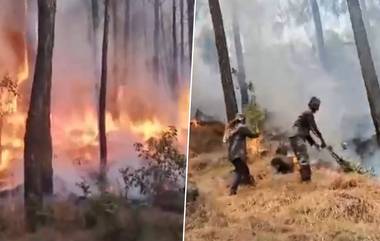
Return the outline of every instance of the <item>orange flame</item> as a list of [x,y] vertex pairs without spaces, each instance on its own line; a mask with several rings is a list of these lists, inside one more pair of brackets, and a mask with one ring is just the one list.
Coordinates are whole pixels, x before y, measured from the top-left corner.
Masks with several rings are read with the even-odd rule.
[[131,131],[138,135],[143,136],[144,140],[146,140],[152,137],[155,137],[161,133],[166,127],[161,124],[157,119],[152,119],[154,120],[146,120],[142,122],[136,123],[131,123],[131,125],[130,127]]
[[18,84],[22,83],[23,82],[28,79],[29,75],[29,69],[28,60],[27,51],[25,48],[24,57],[24,62],[20,67],[18,72],[17,75]]

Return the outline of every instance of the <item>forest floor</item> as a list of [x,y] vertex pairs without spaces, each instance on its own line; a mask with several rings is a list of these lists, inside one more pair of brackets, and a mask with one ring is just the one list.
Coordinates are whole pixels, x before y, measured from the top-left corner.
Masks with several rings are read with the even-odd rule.
[[[101,197],[90,198],[79,203],[67,200],[63,201],[55,201],[49,205],[49,209],[45,212],[46,218],[46,224],[38,229],[35,233],[25,233],[23,204],[14,204],[12,208],[0,208],[0,241],[150,241],[154,240],[161,241],[178,241],[182,240],[183,226],[183,208],[179,211],[167,210],[155,205],[138,205],[127,202],[121,197],[109,195]],[[176,200],[183,206],[183,197],[182,200]],[[171,205],[173,200],[168,204]]]
[[239,188],[237,196],[228,196],[228,185],[231,179],[233,166],[228,162],[225,149],[220,142],[221,134],[224,128],[215,126],[205,127],[192,127],[191,134],[189,169],[189,181],[199,189],[199,196],[196,201],[187,202],[186,233],[186,241],[226,241],[245,240],[268,241],[371,241],[380,240],[380,185],[375,180],[365,176],[341,173],[327,168],[313,169],[312,183],[300,183],[298,172],[285,175],[275,174],[270,165],[270,161],[273,156],[273,151],[267,146],[269,152],[264,156],[257,154],[256,150],[250,149],[249,160],[250,169],[255,177],[257,183],[256,187],[243,186]]

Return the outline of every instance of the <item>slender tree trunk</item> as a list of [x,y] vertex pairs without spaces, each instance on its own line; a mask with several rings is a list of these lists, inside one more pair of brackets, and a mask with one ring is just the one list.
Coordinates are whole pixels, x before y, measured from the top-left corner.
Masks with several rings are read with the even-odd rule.
[[184,54],[185,56],[184,49],[184,0],[180,0],[180,57],[181,67],[184,62]]
[[118,62],[118,53],[119,47],[118,42],[119,30],[119,26],[117,13],[118,9],[118,0],[112,0],[110,4],[111,9],[110,14],[110,19],[112,23],[112,36],[113,44],[112,42],[113,52],[112,71],[113,79],[116,83],[118,76],[118,67],[119,69]]
[[122,81],[124,82],[127,76],[128,76],[129,64],[129,53],[130,29],[130,0],[125,0],[125,13],[124,32],[124,76],[125,76]]
[[192,61],[192,56],[193,38],[193,31],[194,13],[194,5],[195,1],[193,0],[187,0],[187,5],[188,23],[188,30],[189,48],[189,54],[190,64]]
[[347,0],[351,21],[353,31],[355,40],[362,73],[367,93],[370,109],[371,114],[373,121],[376,133],[378,145],[380,146],[380,88],[373,61],[365,27],[364,24],[361,10],[360,5],[358,0]]
[[96,33],[99,27],[99,0],[91,0],[92,11],[92,20],[93,34],[93,38],[96,39]]
[[158,81],[159,81],[159,65],[160,67],[159,58],[159,47],[160,49],[159,42],[160,37],[159,34],[159,27],[160,29],[159,20],[159,12],[160,4],[159,0],[154,0],[154,52],[153,63],[154,73]]
[[86,0],[84,1],[85,7],[85,9],[88,10],[87,13],[87,18],[89,22],[89,28],[87,29],[88,41],[91,44],[93,41],[93,17],[92,4],[92,0]]
[[44,221],[39,214],[43,205],[43,194],[52,194],[53,188],[52,149],[52,143],[50,129],[50,113],[51,93],[52,61],[54,41],[54,31],[56,4],[56,0],[38,0],[38,44],[36,62],[29,109],[26,124],[26,130],[24,140],[24,184],[25,188],[24,195],[25,199],[26,221],[28,230],[33,231]]
[[230,63],[227,45],[222,15],[220,7],[219,0],[208,0],[214,30],[215,36],[215,41],[218,55],[220,74],[221,72],[221,79],[224,95],[227,117],[228,120],[232,120],[235,116],[238,111],[232,78]]
[[[172,60],[170,40],[171,39],[167,40],[165,27],[164,16],[163,12],[162,5],[160,5],[159,10],[159,14],[160,18],[159,25],[160,26],[159,31],[159,35],[161,38],[160,47],[161,50],[159,54],[160,62],[159,71],[162,76],[169,76],[169,80],[170,78],[172,73],[171,69],[172,65]],[[168,84],[171,85],[170,81]]]
[[176,4],[176,0],[172,0],[172,35],[173,41],[172,45],[173,51],[173,64],[172,69],[173,67],[172,80],[171,87],[175,97],[176,95],[176,91],[178,79],[178,55],[177,44],[178,46],[177,39],[177,24],[176,26],[177,21],[177,17],[176,13],[177,9]]
[[[149,44],[147,32],[147,23],[146,18],[147,14],[146,11],[143,11],[143,24],[144,36],[144,40],[145,46],[146,48],[150,47]],[[146,9],[146,0],[142,0],[143,8],[144,9]]]
[[109,21],[109,0],[105,0],[104,25],[103,38],[102,51],[102,55],[101,78],[100,83],[99,106],[99,118],[98,122],[99,130],[100,157],[100,180],[104,183],[106,177],[107,159],[107,150],[106,127],[106,104],[107,82],[107,76],[108,70],[107,72],[108,57],[107,59],[108,51],[108,43]]
[[112,18],[111,19],[112,25],[113,41],[112,72],[112,76],[110,85],[111,89],[111,93],[109,97],[109,109],[112,116],[113,120],[118,121],[120,116],[120,113],[118,103],[118,91],[120,84],[120,74],[119,70],[120,70],[119,52],[120,48],[119,43],[119,36],[120,30],[119,32],[118,14],[117,14],[119,2],[118,0],[112,0],[110,4],[111,4],[111,14]]
[[326,62],[326,54],[324,36],[323,30],[320,13],[319,6],[317,2],[317,0],[310,0],[310,4],[311,6],[314,23],[317,43],[318,53],[323,68],[327,69],[328,66]]
[[239,21],[235,10],[233,14],[234,14],[233,26],[234,36],[235,48],[237,60],[238,68],[238,73],[237,73],[240,90],[241,97],[242,109],[249,103],[248,91],[248,87],[246,81],[246,76],[245,69],[243,52],[242,47],[240,34],[240,30]]

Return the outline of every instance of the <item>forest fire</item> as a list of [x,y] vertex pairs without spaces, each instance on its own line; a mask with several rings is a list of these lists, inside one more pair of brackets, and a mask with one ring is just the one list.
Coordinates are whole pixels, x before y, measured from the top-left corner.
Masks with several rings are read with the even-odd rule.
[[147,120],[140,123],[136,123],[131,125],[131,130],[137,134],[142,135],[145,140],[155,136],[159,134],[164,128],[160,122],[158,120],[154,119],[155,120]]
[[[11,238],[22,240],[47,228],[52,230],[53,239],[61,233],[56,227],[69,208],[76,218],[68,220],[70,227],[64,235],[75,232],[86,233],[84,240],[91,240],[104,230],[101,239],[123,240],[128,231],[124,222],[132,209],[137,215],[131,216],[131,223],[138,223],[143,231],[145,223],[140,222],[140,212],[144,215],[154,209],[156,220],[170,216],[170,237],[162,240],[177,240],[181,231],[185,193],[186,157],[185,153],[188,138],[189,78],[191,69],[192,43],[194,9],[191,3],[163,2],[156,1],[151,5],[144,1],[30,1],[2,1],[0,11],[0,119],[0,222],[8,227],[0,228],[5,239],[14,233],[11,216],[20,221],[15,235]],[[107,223],[113,222],[105,216],[112,209],[111,218],[120,221],[120,231],[115,231],[112,226],[109,233]],[[77,224],[93,213],[94,219],[92,227]],[[133,236],[137,238],[144,234],[138,230]],[[62,206],[63,213],[55,211]],[[93,204],[101,208],[95,211]],[[154,231],[152,237],[160,235]]]
[[[63,165],[79,165],[83,167],[95,168],[98,164],[99,154],[98,131],[97,112],[91,108],[84,111],[79,109],[73,113],[69,114],[54,110],[51,117],[52,127],[52,135],[54,156],[53,157],[53,164],[58,154],[59,161],[69,162]],[[3,118],[2,143],[2,149],[0,167],[0,190],[10,188],[14,181],[8,178],[15,172],[21,172],[17,169],[22,165],[24,141],[24,133],[26,114],[22,112],[20,108]],[[156,137],[169,126],[162,120],[157,115],[150,118],[135,120],[122,111],[118,120],[112,119],[112,114],[108,111],[106,115],[106,130],[107,134],[111,139],[114,134],[121,135],[125,138],[130,138],[134,141],[143,141],[152,137]],[[188,94],[185,89],[181,94],[178,104],[178,116],[176,125],[180,130],[179,135],[180,145],[185,146],[187,136],[187,122]],[[16,184],[22,180],[21,177],[16,177]],[[110,163],[115,162],[111,152]],[[131,149],[131,145],[124,148]],[[123,149],[121,145],[119,148]]]
[[260,156],[264,156],[268,154],[271,150],[271,147],[267,145],[263,136],[260,136],[260,137],[253,139],[251,139],[247,141],[247,145],[250,150],[251,154]]
[[[172,70],[166,68],[154,69],[150,60],[155,52],[140,45],[145,41],[139,41],[146,37],[142,32],[129,40],[131,46],[145,50],[128,53],[128,44],[121,44],[125,34],[119,35],[111,28],[107,79],[105,122],[107,149],[107,167],[111,169],[109,176],[119,175],[118,169],[127,165],[136,166],[141,165],[134,148],[134,143],[143,143],[151,137],[159,137],[170,125],[178,130],[178,146],[184,150],[187,142],[189,89],[184,73],[178,72],[178,84],[171,87]],[[69,185],[78,181],[91,172],[99,170],[100,157],[99,136],[99,115],[100,51],[98,44],[99,40],[95,33],[101,29],[89,22],[83,22],[81,18],[74,21],[84,23],[71,30],[83,33],[90,29],[91,36],[73,35],[67,38],[67,29],[62,27],[72,20],[73,16],[67,16],[65,11],[57,12],[56,19],[57,23],[53,54],[53,68],[51,80],[50,135],[51,133],[54,176],[64,180]],[[21,1],[16,5],[9,4],[8,8],[19,10],[15,11],[0,12],[1,23],[0,41],[8,52],[0,58],[0,80],[8,73],[18,95],[14,95],[5,88],[0,88],[6,95],[1,94],[0,105],[2,113],[0,121],[0,191],[22,184],[24,172],[24,141],[26,121],[30,100],[30,94],[37,60],[37,5],[31,3],[26,10],[25,1]],[[26,11],[21,20],[16,22],[18,16],[12,12],[21,12]],[[157,101],[153,102],[151,96],[155,96]],[[122,21],[114,17],[111,21]],[[12,175],[16,180],[9,180]],[[94,61],[94,56],[99,58]]]
[[27,51],[25,49],[24,62],[21,66],[17,75],[18,85],[27,80],[29,76],[29,66],[27,61],[28,57],[27,55]]

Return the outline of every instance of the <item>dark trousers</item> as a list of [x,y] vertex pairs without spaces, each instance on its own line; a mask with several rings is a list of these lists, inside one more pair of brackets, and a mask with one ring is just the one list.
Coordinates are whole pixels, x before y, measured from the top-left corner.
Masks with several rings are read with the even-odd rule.
[[311,169],[309,160],[309,156],[307,152],[307,148],[305,140],[300,137],[296,136],[294,137],[290,137],[290,143],[294,153],[299,163],[300,167],[300,171],[301,181],[306,182],[311,180],[311,174],[312,176]]
[[238,188],[239,185],[246,181],[251,179],[249,168],[245,162],[242,159],[238,158],[232,161],[233,166],[234,164],[235,170],[235,175],[231,186],[231,190],[232,192],[236,192]]

